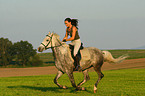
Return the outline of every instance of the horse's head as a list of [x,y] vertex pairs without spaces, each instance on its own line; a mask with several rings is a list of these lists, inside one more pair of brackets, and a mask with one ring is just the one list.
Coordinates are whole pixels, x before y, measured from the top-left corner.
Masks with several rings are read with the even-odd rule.
[[51,33],[49,32],[48,36],[47,34],[43,41],[38,48],[38,51],[41,52],[47,49],[59,46],[60,44],[61,46],[61,43],[59,39],[59,35],[58,35],[55,33]]

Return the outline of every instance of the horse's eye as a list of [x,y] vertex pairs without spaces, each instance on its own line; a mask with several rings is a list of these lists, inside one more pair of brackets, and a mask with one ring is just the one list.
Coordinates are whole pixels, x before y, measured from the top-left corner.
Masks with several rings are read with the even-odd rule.
[[48,42],[50,40],[45,40]]

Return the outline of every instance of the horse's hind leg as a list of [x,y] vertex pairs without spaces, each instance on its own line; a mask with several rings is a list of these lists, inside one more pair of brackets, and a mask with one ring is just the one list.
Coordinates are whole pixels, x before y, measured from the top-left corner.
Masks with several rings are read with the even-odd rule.
[[[88,70],[84,70],[86,71],[83,71],[84,76],[84,80],[82,81],[78,84],[78,87],[81,87],[86,81],[90,80],[90,78],[88,74]],[[82,90],[86,90],[84,89],[82,88]]]
[[94,86],[94,92],[95,94],[97,90],[97,86],[99,82],[104,76],[102,72],[101,71],[101,66],[97,67],[94,67],[94,69],[98,74],[98,79]]
[[54,79],[54,83],[59,87],[64,89],[68,89],[66,88],[68,87],[60,85],[57,81],[63,74],[61,71],[58,71],[56,77]]

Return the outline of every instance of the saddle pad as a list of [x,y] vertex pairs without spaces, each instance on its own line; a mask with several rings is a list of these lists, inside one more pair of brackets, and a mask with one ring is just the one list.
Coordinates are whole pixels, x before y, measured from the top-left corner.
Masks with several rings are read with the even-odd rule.
[[88,49],[86,48],[82,48],[84,49],[80,50],[81,56],[81,60],[83,61],[90,60],[90,54]]

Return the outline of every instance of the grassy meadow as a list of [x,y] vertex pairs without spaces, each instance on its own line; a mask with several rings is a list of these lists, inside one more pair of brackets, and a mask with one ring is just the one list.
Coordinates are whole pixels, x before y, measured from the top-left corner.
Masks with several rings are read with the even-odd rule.
[[[53,80],[56,74],[45,75],[39,76],[30,76],[10,77],[0,77],[0,96],[82,96],[109,96],[145,96],[145,77],[144,72],[145,74],[145,69],[123,69],[119,70],[115,70],[103,71],[103,72],[105,76],[100,82],[98,86],[98,90],[96,94],[93,93],[93,87],[98,77],[96,72],[89,72],[89,74],[91,79],[82,86],[88,90],[84,91],[77,91],[77,93],[73,87],[72,87],[68,77],[65,73],[59,80],[58,80],[60,84],[69,86],[68,87],[68,89],[61,89],[56,86],[53,82]],[[145,50],[109,50],[115,58],[119,57],[120,55],[127,54],[131,57],[127,58],[130,59],[145,58]],[[44,62],[44,66],[52,66],[54,65],[54,61],[52,53],[38,53],[38,54],[43,62]],[[83,74],[81,73],[74,73],[75,80],[77,84],[83,79]]]
[[[12,77],[0,77],[0,96],[145,96],[145,77],[144,72],[145,74],[145,69],[125,69],[121,70],[117,70],[103,71],[103,72],[105,76],[100,82],[98,86],[98,90],[96,94],[93,93],[93,86],[97,79],[97,75],[96,72],[89,72],[90,77],[91,79],[82,86],[88,90],[84,91],[79,91],[75,92],[75,89],[72,87],[67,75],[65,74],[58,80],[60,84],[69,86],[68,87],[68,89],[61,89],[56,86],[53,82],[53,80],[55,76],[55,74],[46,75],[38,76],[32,76]],[[74,73],[74,75],[76,83],[79,83],[83,78],[83,77],[82,73]]]

